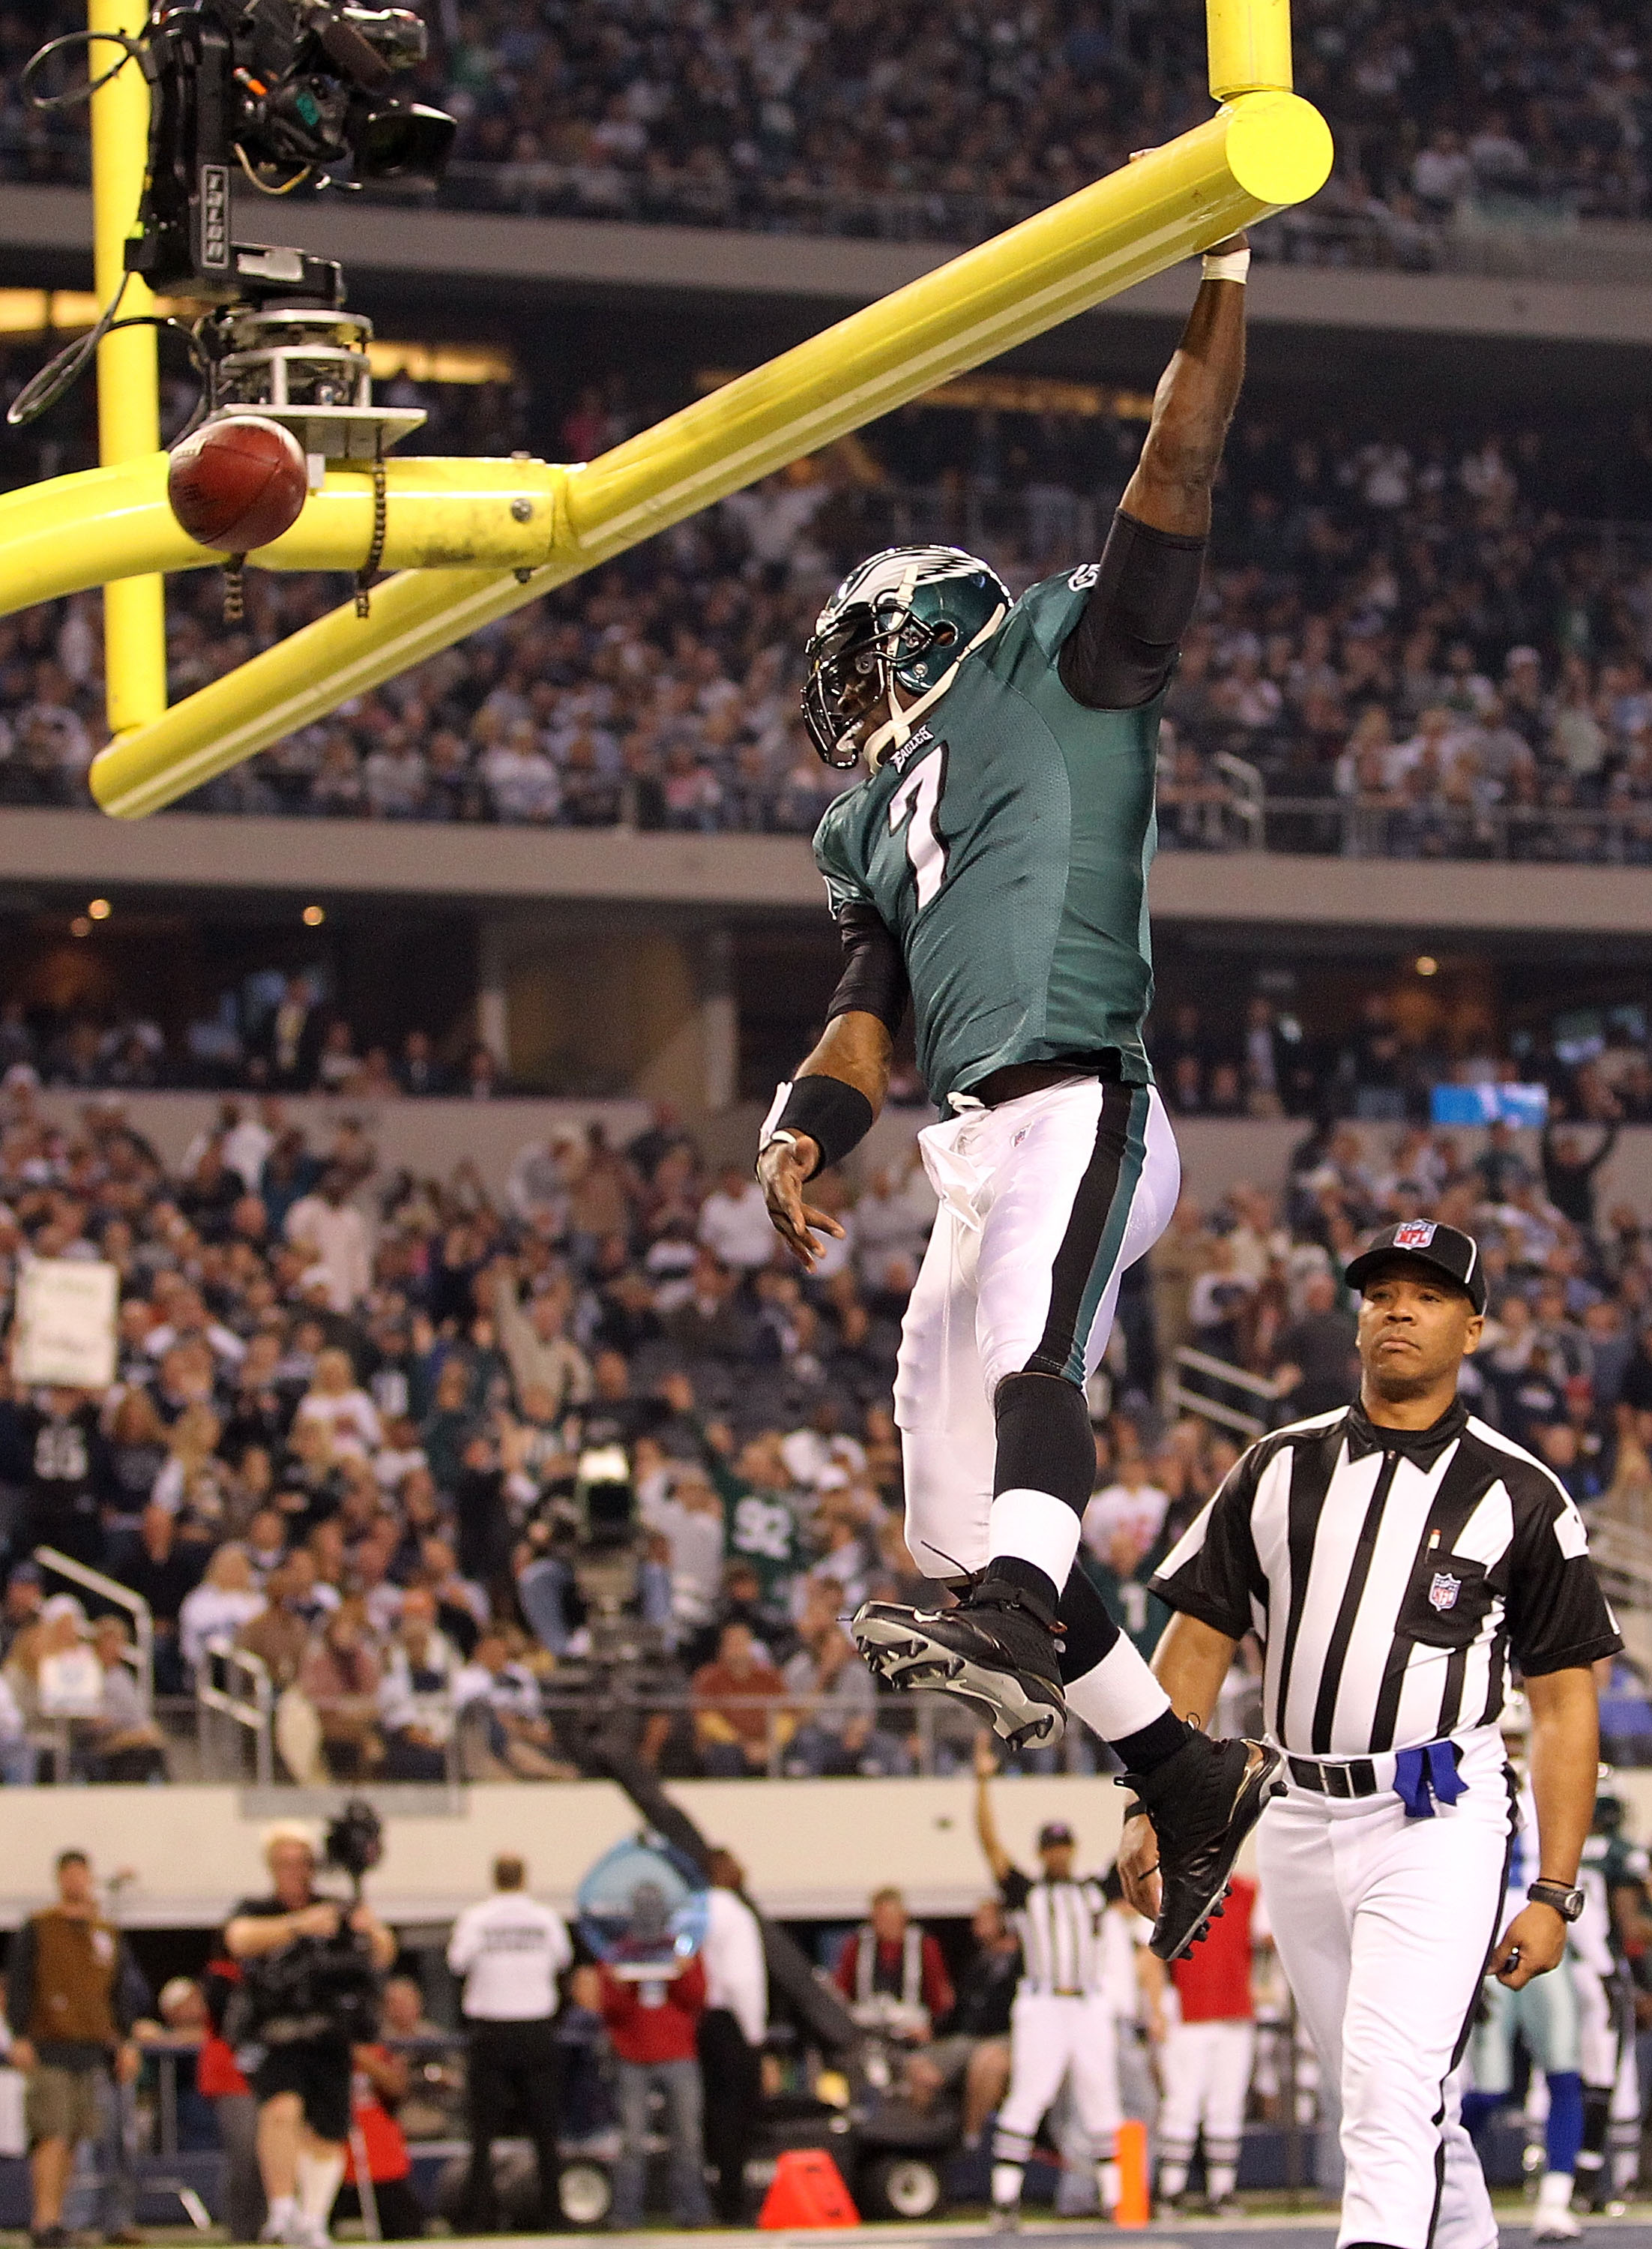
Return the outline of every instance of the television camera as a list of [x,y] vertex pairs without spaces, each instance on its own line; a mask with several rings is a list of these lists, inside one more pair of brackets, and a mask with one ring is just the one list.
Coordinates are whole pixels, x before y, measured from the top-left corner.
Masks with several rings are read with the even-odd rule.
[[[269,2046],[329,2036],[359,2043],[375,2035],[382,1982],[367,1941],[348,1925],[347,1908],[332,1937],[298,1936],[278,1951],[245,1961],[227,2014],[224,2034],[233,2046],[255,2044]],[[370,1804],[359,1799],[349,1801],[326,1830],[323,1861],[347,1875],[351,1887],[350,1907],[360,1903],[364,1877],[383,1857],[382,1824]]]
[[[346,312],[341,267],[302,250],[236,241],[233,219],[237,184],[270,196],[387,180],[437,181],[457,130],[454,119],[402,92],[398,82],[426,59],[427,27],[410,9],[360,7],[349,0],[155,0],[142,33],[74,32],[47,43],[28,64],[24,84],[36,107],[58,109],[85,101],[125,68],[141,68],[150,95],[147,176],[126,251],[127,274],[207,308],[190,325],[161,320],[187,336],[205,392],[196,420],[253,410],[288,425],[312,459],[374,459],[425,418],[374,409],[367,354],[372,324]],[[90,335],[60,353],[17,396],[8,418],[30,422],[58,402],[86,366],[102,337],[118,325],[126,282]],[[92,58],[87,79],[59,92],[42,91],[45,74],[58,56],[80,47]],[[112,43],[121,52],[101,70],[99,46]]]

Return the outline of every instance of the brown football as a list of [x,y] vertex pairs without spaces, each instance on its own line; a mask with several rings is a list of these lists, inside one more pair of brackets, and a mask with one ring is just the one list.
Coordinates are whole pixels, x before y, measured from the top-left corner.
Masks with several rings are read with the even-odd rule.
[[243,415],[211,422],[177,445],[170,456],[167,491],[173,512],[184,531],[201,545],[228,554],[244,554],[266,546],[293,526],[301,512],[307,492],[306,462],[296,438],[280,424],[259,416]]

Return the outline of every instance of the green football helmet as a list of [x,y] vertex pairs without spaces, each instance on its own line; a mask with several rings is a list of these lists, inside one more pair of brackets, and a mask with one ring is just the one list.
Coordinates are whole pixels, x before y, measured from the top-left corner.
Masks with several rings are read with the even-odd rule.
[[988,565],[964,552],[937,545],[888,549],[860,564],[840,586],[821,613],[805,654],[809,671],[803,694],[803,716],[816,752],[829,767],[847,770],[864,754],[874,769],[888,749],[904,740],[914,719],[946,689],[963,657],[995,630],[1011,605],[1009,589]]

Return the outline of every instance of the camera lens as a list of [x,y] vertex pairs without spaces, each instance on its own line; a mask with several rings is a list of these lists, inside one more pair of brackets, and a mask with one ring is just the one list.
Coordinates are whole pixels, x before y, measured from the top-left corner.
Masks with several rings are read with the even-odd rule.
[[355,171],[363,179],[408,176],[435,180],[443,169],[457,128],[452,117],[420,103],[369,109],[351,134]]

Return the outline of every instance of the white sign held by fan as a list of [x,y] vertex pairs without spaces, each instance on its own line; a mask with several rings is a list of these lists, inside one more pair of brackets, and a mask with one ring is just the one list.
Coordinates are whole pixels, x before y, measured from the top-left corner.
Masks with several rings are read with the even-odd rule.
[[41,1259],[24,1262],[18,1274],[12,1354],[14,1379],[26,1387],[42,1386],[102,1390],[113,1384],[116,1370],[116,1326],[120,1274],[113,1264],[88,1260]]

